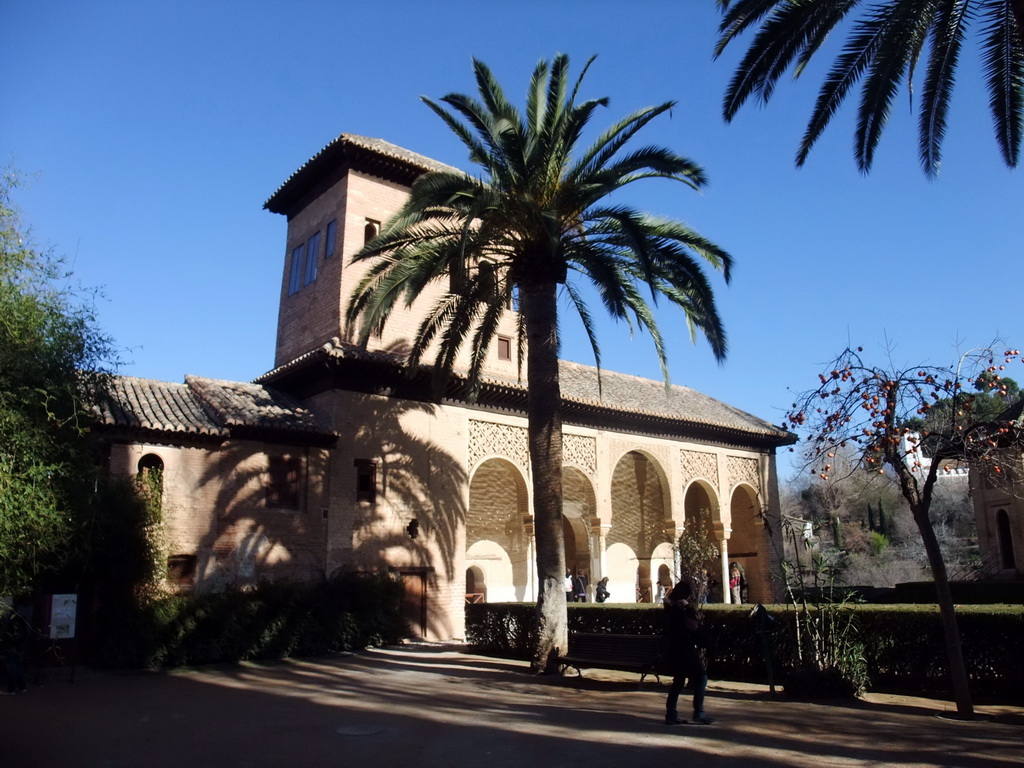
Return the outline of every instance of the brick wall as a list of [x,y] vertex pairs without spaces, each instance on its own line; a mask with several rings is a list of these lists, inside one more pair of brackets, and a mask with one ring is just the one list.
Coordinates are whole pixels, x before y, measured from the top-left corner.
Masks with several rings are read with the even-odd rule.
[[[367,222],[376,222],[383,226],[397,213],[408,197],[408,188],[351,170],[345,177],[309,203],[289,220],[282,272],[275,366],[282,365],[335,337],[353,341],[358,329],[346,326],[344,317],[350,296],[369,266],[365,263],[352,264],[351,259],[365,244]],[[401,354],[407,351],[423,315],[449,287],[440,282],[424,291],[411,308],[395,307],[382,335],[372,337],[368,345],[372,349],[386,349]],[[289,297],[288,292],[292,251],[316,232],[321,232],[320,253],[324,253],[324,235],[328,222],[333,219],[338,221],[337,254],[331,259],[318,258],[318,279]],[[510,360],[499,360],[496,342],[488,355],[485,374],[513,378],[517,377],[516,321],[514,312],[505,312],[498,333],[512,340]],[[457,367],[467,368],[470,362],[468,352],[458,358]]]
[[[111,453],[111,469],[114,474],[135,475],[141,457],[152,454],[160,458],[164,466],[162,512],[165,523],[161,544],[166,556],[191,555],[196,557],[196,589],[215,589],[227,584],[254,583],[261,579],[295,578],[306,579],[323,577],[326,540],[320,511],[325,502],[323,480],[328,454],[327,450],[290,447],[256,442],[242,441],[207,447],[194,447],[139,444],[114,446]],[[267,467],[271,455],[299,457],[301,468],[299,508],[295,509],[272,508],[266,505]]]
[[[650,557],[654,547],[668,538],[664,531],[666,521],[671,521],[671,515],[664,502],[664,493],[659,475],[648,459],[641,454],[633,452],[626,455],[617,463],[612,476],[611,494],[612,506],[611,528],[607,536],[608,544],[625,543],[641,558]],[[638,478],[642,478],[642,487]]]

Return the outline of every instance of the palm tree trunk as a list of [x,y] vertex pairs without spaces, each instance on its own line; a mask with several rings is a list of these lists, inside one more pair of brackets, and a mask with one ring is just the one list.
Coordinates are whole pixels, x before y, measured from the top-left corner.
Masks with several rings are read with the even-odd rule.
[[921,535],[934,580],[949,663],[949,668],[958,717],[962,719],[973,719],[974,713],[956,614],[950,585],[942,554],[929,517],[926,505],[920,504],[911,504],[911,510]]
[[558,368],[557,284],[553,281],[547,284],[520,285],[520,310],[525,322],[527,335],[528,435],[533,493],[533,508],[538,578],[538,597],[537,601],[538,637],[532,665],[533,672],[552,671],[559,653],[567,650],[567,613],[564,583],[565,569],[564,532],[562,518],[562,441]]

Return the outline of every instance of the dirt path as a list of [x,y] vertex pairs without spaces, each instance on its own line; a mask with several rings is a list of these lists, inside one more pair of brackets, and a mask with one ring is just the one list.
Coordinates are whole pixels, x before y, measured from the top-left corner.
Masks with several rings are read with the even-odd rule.
[[703,768],[771,768],[775,766],[858,766],[1015,767],[1024,763],[1024,707],[980,707],[981,720],[967,724],[940,716],[953,705],[922,698],[874,695],[853,703],[799,703],[769,695],[761,686],[711,683],[707,710],[717,718],[715,725],[666,727],[661,723],[666,686],[648,682],[641,691],[636,675],[588,670],[584,679],[529,676],[525,664],[424,646],[408,646],[331,659],[165,673],[109,674],[79,670],[74,683],[60,669],[22,695],[0,697],[0,764],[6,768],[310,768],[333,766],[432,768],[537,768],[684,765]]

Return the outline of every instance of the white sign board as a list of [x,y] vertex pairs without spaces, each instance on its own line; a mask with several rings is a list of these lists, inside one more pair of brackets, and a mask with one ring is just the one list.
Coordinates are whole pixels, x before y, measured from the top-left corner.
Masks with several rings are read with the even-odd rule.
[[52,595],[49,635],[50,639],[67,639],[74,638],[77,606],[77,594],[65,594],[61,595]]

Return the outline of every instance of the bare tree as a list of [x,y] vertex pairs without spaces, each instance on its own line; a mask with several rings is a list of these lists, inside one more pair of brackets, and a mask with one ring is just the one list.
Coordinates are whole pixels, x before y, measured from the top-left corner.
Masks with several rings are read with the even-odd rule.
[[[997,394],[1006,365],[1021,358],[1018,349],[996,354],[992,349],[972,350],[948,368],[925,366],[906,368],[868,365],[862,358],[862,348],[847,348],[819,376],[819,386],[799,395],[787,420],[793,428],[805,434],[809,466],[822,480],[834,477],[837,472],[860,471],[841,468],[836,460],[842,452],[852,450],[860,458],[857,464],[880,473],[891,473],[907,502],[921,536],[936,587],[958,716],[967,720],[974,715],[954,605],[945,563],[929,514],[939,473],[949,471],[959,461],[995,477],[1007,475],[1006,447],[1024,445],[1022,431],[1013,420],[1000,421],[976,414],[975,403],[978,398],[973,385],[980,375]],[[926,419],[936,409],[946,413],[942,420]],[[930,428],[918,433],[921,418],[928,420]]]

